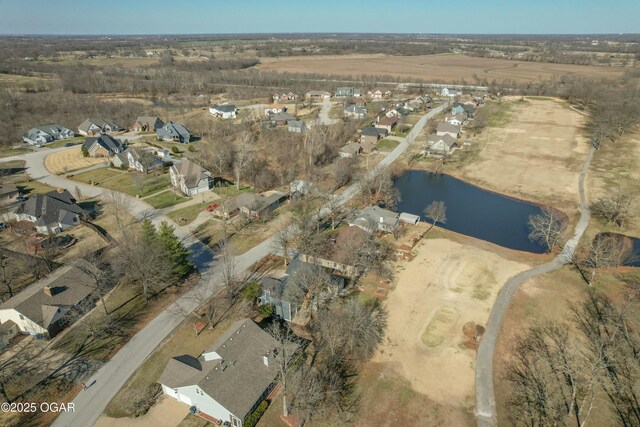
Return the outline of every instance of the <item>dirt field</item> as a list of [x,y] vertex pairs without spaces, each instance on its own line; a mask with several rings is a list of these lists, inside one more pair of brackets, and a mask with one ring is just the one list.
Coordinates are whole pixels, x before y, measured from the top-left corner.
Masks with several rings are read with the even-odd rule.
[[614,77],[621,75],[624,70],[606,67],[514,61],[488,58],[471,57],[464,55],[387,56],[376,55],[377,56],[319,57],[309,56],[278,58],[268,62],[266,57],[258,67],[262,70],[274,70],[282,72],[314,73],[355,76],[364,75],[387,75],[409,79],[423,79],[431,81],[458,82],[462,79],[472,83],[476,80],[474,75],[481,79],[502,81],[508,79],[522,82],[544,80],[556,75],[564,75]]
[[80,146],[70,149],[61,151],[50,155],[45,158],[45,167],[51,172],[55,174],[60,174],[85,168],[95,165],[105,163],[106,159],[104,158],[99,158],[83,157]]
[[509,119],[504,120],[504,126],[488,128],[471,143],[479,145],[479,154],[460,170],[451,173],[455,176],[488,189],[523,199],[548,204],[562,210],[570,216],[577,211],[578,196],[577,191],[579,174],[589,149],[589,144],[579,132],[585,121],[585,117],[570,109],[563,101],[528,99],[524,104],[515,100],[503,101],[510,103]]
[[474,406],[475,362],[475,351],[464,347],[463,325],[471,321],[481,325],[485,324],[497,292],[507,278],[530,267],[529,265],[511,260],[476,245],[463,244],[447,239],[437,238],[423,241],[417,246],[417,255],[411,262],[403,262],[397,275],[395,289],[391,291],[385,305],[389,313],[388,325],[384,342],[374,360],[409,381],[412,389],[440,404],[469,408]]

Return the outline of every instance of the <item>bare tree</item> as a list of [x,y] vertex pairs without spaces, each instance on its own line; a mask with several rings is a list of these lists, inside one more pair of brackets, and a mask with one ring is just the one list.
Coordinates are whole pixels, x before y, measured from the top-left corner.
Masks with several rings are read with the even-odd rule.
[[424,209],[424,213],[426,218],[431,220],[432,223],[429,230],[434,227],[436,223],[446,224],[446,204],[442,201],[433,201]]
[[289,257],[289,252],[296,238],[294,226],[285,226],[274,234],[274,243],[275,249],[281,252],[284,262],[285,269],[287,265],[287,260]]
[[363,202],[368,204],[381,205],[391,208],[395,207],[400,198],[399,191],[395,188],[391,171],[385,167],[378,167],[359,179],[358,186]]
[[251,159],[251,146],[252,138],[251,134],[247,131],[243,131],[240,135],[238,139],[237,150],[233,163],[233,168],[235,176],[236,184],[236,189],[240,190],[240,181],[243,172],[247,165]]
[[225,288],[230,295],[235,295],[235,286],[238,272],[237,269],[237,265],[235,257],[232,252],[232,249],[227,237],[225,237],[218,242],[217,247],[218,261],[219,259],[223,282],[225,287]]
[[592,271],[588,283],[592,283],[595,278],[597,270],[603,268],[613,268],[621,266],[632,259],[633,255],[633,246],[631,241],[623,236],[606,233],[598,235],[593,239],[588,256],[584,259],[583,264]]
[[120,232],[122,239],[126,235],[129,225],[127,218],[127,216],[131,206],[131,202],[129,198],[126,194],[115,191],[106,191],[104,194],[104,198],[106,205],[106,213],[114,218],[117,227]]
[[612,223],[620,227],[622,227],[626,225],[632,217],[633,213],[633,205],[634,199],[629,193],[621,190],[617,190],[613,192],[609,192],[604,196],[596,200],[590,207],[592,214],[606,223]]
[[15,282],[18,277],[17,262],[19,262],[15,259],[13,259],[3,251],[0,254],[0,282],[6,289],[6,293],[8,296],[8,298],[2,298],[3,301],[7,299],[12,298],[14,295],[13,287]]
[[532,241],[537,242],[545,246],[548,251],[552,251],[559,245],[561,235],[565,227],[565,223],[551,210],[544,208],[540,214],[530,216],[528,222],[530,231],[529,238]]
[[79,269],[91,277],[93,282],[92,285],[103,307],[105,315],[110,316],[104,297],[107,292],[112,288],[116,281],[116,278],[108,263],[99,255],[93,254],[84,258],[88,262],[88,266],[81,264],[77,265]]
[[282,385],[283,411],[283,416],[286,417],[289,415],[289,409],[287,401],[287,396],[288,392],[287,385],[287,378],[291,367],[295,362],[295,356],[301,351],[301,340],[297,337],[286,323],[282,324],[273,321],[267,328],[267,330],[278,344],[274,351],[273,358],[275,363],[278,368],[280,381]]

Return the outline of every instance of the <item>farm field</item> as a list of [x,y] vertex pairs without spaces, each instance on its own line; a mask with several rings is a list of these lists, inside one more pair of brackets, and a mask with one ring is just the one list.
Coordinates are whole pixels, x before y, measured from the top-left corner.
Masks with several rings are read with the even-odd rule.
[[[570,216],[577,211],[577,200],[578,177],[589,149],[589,144],[580,132],[585,122],[585,117],[571,109],[566,103],[558,100],[542,100],[528,99],[522,103],[514,99],[502,100],[502,104],[489,104],[483,108],[498,106],[503,110],[494,115],[493,122],[477,138],[473,139],[470,147],[463,150],[474,150],[475,154],[469,162],[463,162],[458,169],[451,169],[451,174],[466,181],[497,192],[527,200],[551,205],[561,209]],[[463,139],[470,138],[468,134],[463,134]]]
[[406,56],[351,56],[347,57],[335,56],[325,56],[321,57],[307,56],[267,59],[262,59],[262,63],[258,66],[260,70],[272,70],[282,72],[328,74],[348,76],[373,75],[386,75],[408,79],[423,79],[431,81],[458,82],[463,79],[471,83],[476,81],[475,76],[481,79],[501,81],[511,79],[520,82],[540,81],[559,75],[606,77],[614,78],[622,74],[625,70],[607,67],[517,61],[446,54],[440,55]]
[[395,287],[390,293],[384,304],[388,311],[388,325],[383,343],[373,360],[392,376],[402,379],[410,384],[412,390],[424,396],[436,404],[468,409],[474,407],[475,387],[475,351],[465,346],[463,327],[467,322],[485,325],[499,289],[507,278],[531,266],[520,259],[522,255],[490,244],[450,233],[439,231],[437,238],[424,240],[414,249],[416,256],[410,261],[402,261],[396,273]]

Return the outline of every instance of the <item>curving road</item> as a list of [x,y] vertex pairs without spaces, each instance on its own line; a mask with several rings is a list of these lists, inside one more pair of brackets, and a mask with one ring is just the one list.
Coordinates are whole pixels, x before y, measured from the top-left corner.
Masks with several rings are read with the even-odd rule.
[[595,150],[592,146],[579,176],[579,208],[581,216],[575,228],[574,235],[564,246],[561,252],[550,262],[518,274],[510,278],[501,289],[494,304],[487,324],[485,333],[478,349],[476,363],[476,404],[477,426],[482,427],[497,426],[497,417],[493,378],[493,365],[495,348],[503,317],[520,285],[527,279],[556,270],[570,261],[581,238],[588,225],[590,218],[590,213],[586,195],[585,185],[586,175],[593,157]]

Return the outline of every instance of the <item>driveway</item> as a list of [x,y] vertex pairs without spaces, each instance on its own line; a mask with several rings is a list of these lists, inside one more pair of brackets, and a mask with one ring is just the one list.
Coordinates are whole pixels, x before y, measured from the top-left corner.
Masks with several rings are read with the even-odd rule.
[[164,396],[144,415],[136,418],[123,417],[121,418],[113,418],[103,415],[95,422],[95,427],[145,427],[149,426],[158,427],[176,427],[185,418],[190,409],[185,405],[172,398]]

